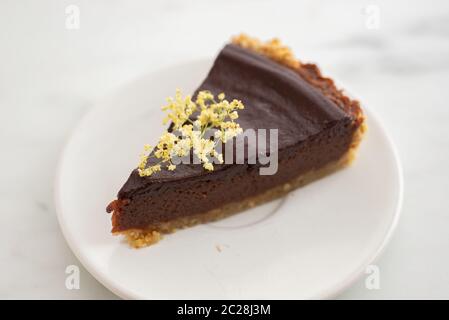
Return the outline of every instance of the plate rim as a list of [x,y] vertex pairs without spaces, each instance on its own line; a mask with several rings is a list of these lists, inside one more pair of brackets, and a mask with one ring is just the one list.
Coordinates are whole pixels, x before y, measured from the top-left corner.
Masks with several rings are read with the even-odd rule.
[[[67,230],[67,226],[64,222],[63,213],[63,207],[60,193],[61,185],[62,168],[67,156],[68,150],[76,135],[93,114],[105,107],[100,102],[115,94],[141,77],[137,76],[132,79],[112,89],[93,101],[92,106],[88,111],[84,113],[79,121],[70,131],[66,138],[57,163],[55,177],[53,182],[54,190],[53,198],[58,222],[63,235],[70,249],[78,260],[89,273],[107,289],[122,299],[150,299],[144,297],[138,296],[126,288],[118,288],[113,285],[108,278],[100,272],[97,272],[96,268],[81,251]],[[367,266],[375,262],[380,257],[391,240],[400,218],[402,210],[404,186],[403,173],[403,169],[397,148],[389,133],[380,119],[374,111],[368,107],[362,106],[363,110],[379,127],[392,151],[397,174],[398,184],[398,196],[396,200],[396,206],[392,221],[377,249],[361,263],[359,267],[333,287],[324,291],[311,299],[333,299],[339,294],[343,292],[356,282],[363,274]],[[206,62],[211,59],[204,57],[200,59],[193,59],[183,60],[174,64],[169,64],[146,71],[145,74],[157,72],[169,67],[202,61]],[[346,87],[342,87],[346,91]]]

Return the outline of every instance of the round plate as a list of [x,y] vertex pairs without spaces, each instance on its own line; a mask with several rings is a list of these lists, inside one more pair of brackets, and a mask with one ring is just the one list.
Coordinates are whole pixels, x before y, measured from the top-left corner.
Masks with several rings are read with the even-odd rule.
[[61,159],[56,181],[56,199],[59,221],[63,232],[72,250],[81,262],[102,284],[123,298],[164,299],[283,299],[326,298],[334,295],[352,283],[379,254],[386,244],[398,220],[402,194],[402,178],[399,160],[392,142],[373,113],[365,109],[368,121],[368,132],[360,148],[358,157],[352,166],[297,190],[282,199],[255,208],[218,222],[197,226],[168,235],[158,244],[138,250],[130,248],[123,239],[110,234],[111,225],[110,216],[104,211],[137,163],[142,146],[146,143],[154,143],[164,129],[160,107],[168,96],[173,96],[177,85],[185,93],[191,93],[201,82],[212,64],[208,59],[182,64],[151,73],[133,82],[107,97],[88,113],[73,134],[66,146]]

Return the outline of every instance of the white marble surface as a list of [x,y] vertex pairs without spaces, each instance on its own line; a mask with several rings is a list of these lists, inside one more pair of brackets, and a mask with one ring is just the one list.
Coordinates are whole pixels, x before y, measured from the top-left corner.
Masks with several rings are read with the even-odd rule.
[[[70,1],[41,1],[5,0],[0,2],[0,221],[2,228],[0,246],[0,298],[117,298],[84,270],[68,248],[57,223],[53,200],[53,182],[57,161],[65,140],[78,121],[99,97],[146,72],[187,59],[213,55],[230,35],[243,31],[264,38],[280,35],[303,60],[317,61],[326,73],[344,83],[380,116],[397,144],[404,168],[405,193],[402,217],[392,241],[377,263],[381,273],[381,289],[366,290],[363,277],[340,298],[449,298],[449,207],[447,198],[449,187],[449,105],[449,1],[294,1],[282,3],[278,1],[126,1],[122,0]],[[65,267],[72,264],[81,266],[80,290],[67,290],[65,286]],[[80,30],[70,30],[65,27],[65,7],[75,3],[80,9]],[[370,5],[380,9],[378,28],[374,28],[366,9]]]

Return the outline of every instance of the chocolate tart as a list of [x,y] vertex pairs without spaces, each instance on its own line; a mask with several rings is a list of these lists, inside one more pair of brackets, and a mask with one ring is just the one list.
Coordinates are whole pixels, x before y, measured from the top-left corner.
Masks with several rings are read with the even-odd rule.
[[205,171],[201,165],[181,164],[173,171],[162,170],[148,177],[141,177],[135,169],[119,192],[117,198],[108,205],[107,212],[112,213],[112,234],[124,234],[132,246],[141,247],[157,242],[163,234],[182,228],[219,219],[282,196],[294,189],[331,173],[350,164],[365,129],[364,117],[358,102],[351,99],[338,90],[331,79],[323,77],[316,65],[302,63],[295,59],[291,51],[277,40],[264,43],[241,34],[221,50],[206,78],[196,91],[208,90],[217,95],[223,91],[227,98],[242,100],[246,108],[239,112],[238,122],[243,129],[278,129],[278,171],[273,175],[259,175],[260,164],[225,164],[216,166],[215,171]]

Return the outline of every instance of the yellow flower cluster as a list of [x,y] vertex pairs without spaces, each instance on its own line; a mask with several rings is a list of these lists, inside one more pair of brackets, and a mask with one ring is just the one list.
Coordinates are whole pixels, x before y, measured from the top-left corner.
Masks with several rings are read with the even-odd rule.
[[[223,155],[216,150],[217,143],[224,143],[243,132],[239,125],[235,121],[238,117],[238,110],[244,109],[242,102],[234,99],[232,102],[226,101],[224,93],[219,94],[216,100],[213,94],[208,91],[200,91],[197,96],[194,103],[190,96],[183,97],[181,91],[177,89],[175,98],[167,98],[168,104],[161,109],[168,112],[167,116],[164,120],[164,125],[171,121],[171,132],[166,131],[160,138],[158,143],[154,149],[148,145],[144,145],[144,151],[141,155],[138,170],[140,176],[149,176],[161,170],[163,165],[169,170],[175,170],[176,166],[173,162],[173,157],[184,157],[190,154],[191,149],[195,156],[199,159],[206,170],[212,170],[215,168],[209,159],[215,158],[219,163],[223,163]],[[158,159],[157,163],[147,167],[149,156]],[[204,136],[210,128],[215,130],[213,137],[207,138]],[[192,116],[196,114],[196,119]]]

